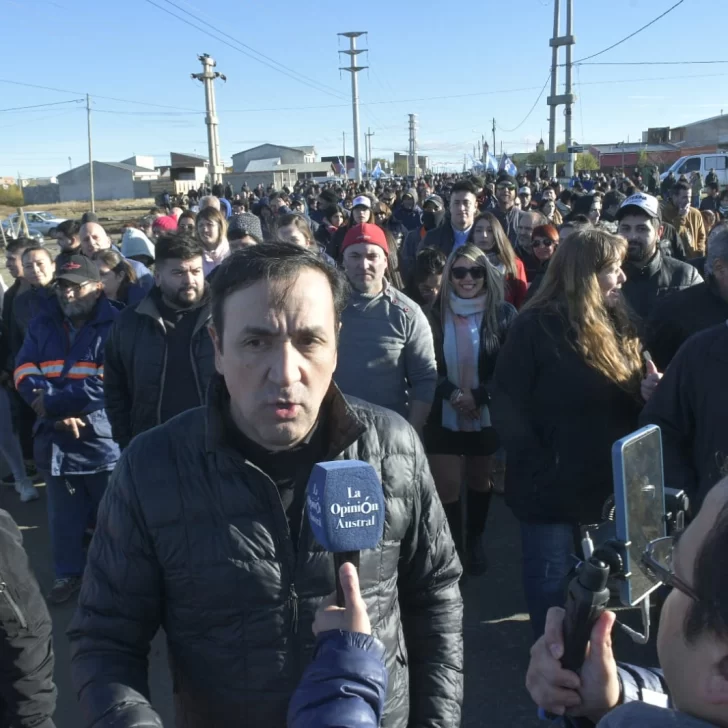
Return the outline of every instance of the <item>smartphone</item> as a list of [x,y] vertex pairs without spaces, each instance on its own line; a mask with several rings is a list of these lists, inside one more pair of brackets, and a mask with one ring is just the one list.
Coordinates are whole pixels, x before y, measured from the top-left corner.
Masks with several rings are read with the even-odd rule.
[[613,443],[612,452],[615,504],[616,538],[626,545],[624,556],[624,572],[627,577],[620,582],[620,601],[626,606],[635,606],[659,586],[651,579],[642,563],[642,556],[650,540],[666,536],[664,477],[661,434],[659,426],[649,425]]

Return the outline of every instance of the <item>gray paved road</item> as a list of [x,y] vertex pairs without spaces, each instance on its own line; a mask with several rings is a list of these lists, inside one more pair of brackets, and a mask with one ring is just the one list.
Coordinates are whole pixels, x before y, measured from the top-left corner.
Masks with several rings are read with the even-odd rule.
[[[491,565],[487,574],[464,585],[466,670],[465,705],[463,723],[464,728],[514,726],[529,728],[544,724],[535,719],[535,710],[523,686],[530,644],[530,627],[526,617],[519,580],[518,562],[519,558],[518,535],[515,519],[498,497],[491,510],[488,526],[488,549]],[[42,588],[46,591],[52,582],[44,496],[39,502],[20,504],[12,489],[6,488],[0,494],[0,506],[9,510],[24,531],[25,545]],[[56,681],[60,692],[55,724],[60,728],[81,728],[83,724],[70,680],[68,644],[64,634],[75,607],[70,605],[53,609],[56,658]],[[166,652],[163,640],[158,636],[153,645],[150,658],[150,678],[153,702],[167,726],[172,726],[171,687],[166,664]],[[626,660],[641,660],[646,664],[655,664],[652,650],[639,650],[617,637],[618,653]]]

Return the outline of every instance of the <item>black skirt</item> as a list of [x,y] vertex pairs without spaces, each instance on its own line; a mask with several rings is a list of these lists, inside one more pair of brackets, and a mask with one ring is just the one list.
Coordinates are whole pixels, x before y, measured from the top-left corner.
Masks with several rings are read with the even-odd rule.
[[500,441],[497,433],[493,427],[488,427],[479,431],[469,432],[452,431],[439,425],[428,423],[424,429],[424,445],[426,453],[436,455],[451,455],[472,457],[477,456],[488,456],[494,454],[500,447]]

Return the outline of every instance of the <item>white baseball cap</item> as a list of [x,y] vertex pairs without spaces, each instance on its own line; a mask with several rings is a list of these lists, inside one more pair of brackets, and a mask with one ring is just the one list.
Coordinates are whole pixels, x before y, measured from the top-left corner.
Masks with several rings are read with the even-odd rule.
[[363,195],[357,197],[353,199],[352,207],[362,206],[368,208],[366,209],[371,209],[371,201],[369,197]]
[[625,199],[622,203],[616,215],[617,220],[621,219],[628,212],[627,208],[637,208],[647,213],[652,218],[660,220],[661,216],[659,203],[656,197],[646,194],[642,192],[638,192]]
[[527,186],[523,186],[518,190],[518,194],[531,195],[531,191],[529,187]]

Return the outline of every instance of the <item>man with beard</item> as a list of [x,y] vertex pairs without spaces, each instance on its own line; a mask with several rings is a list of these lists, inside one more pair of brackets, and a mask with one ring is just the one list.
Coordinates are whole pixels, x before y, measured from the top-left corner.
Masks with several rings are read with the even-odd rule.
[[15,389],[37,414],[34,443],[34,456],[38,469],[43,473],[47,490],[49,526],[56,580],[47,599],[52,604],[64,603],[79,589],[85,564],[84,537],[90,519],[95,521],[95,513],[120,453],[112,439],[105,409],[103,386],[104,368],[104,345],[110,329],[119,314],[103,294],[103,287],[96,264],[84,256],[77,255],[72,257],[56,272],[55,297],[49,301],[45,311],[31,321],[22,347],[17,357],[14,378]]
[[623,294],[633,311],[644,320],[648,318],[660,298],[702,282],[702,278],[695,268],[687,263],[662,255],[659,245],[663,232],[659,204],[655,197],[639,192],[625,199],[617,212],[618,234],[628,241],[627,260],[623,267],[627,279],[622,288]]
[[105,394],[114,440],[125,449],[135,435],[167,421],[180,413],[204,404],[209,381],[214,371],[214,353],[208,330],[211,315],[208,290],[205,281],[202,262],[204,249],[200,243],[187,237],[170,234],[161,237],[156,244],[155,287],[136,307],[125,310],[110,335],[106,348]]
[[691,188],[688,182],[677,182],[670,191],[670,199],[663,209],[662,216],[664,220],[674,226],[680,239],[684,246],[688,260],[705,254],[706,236],[704,224],[700,211],[691,205]]

